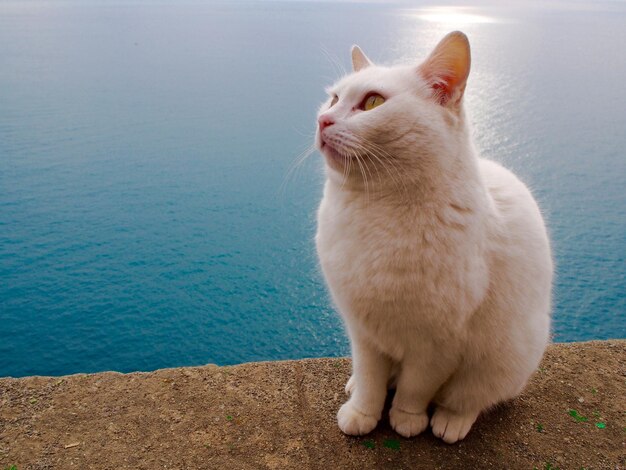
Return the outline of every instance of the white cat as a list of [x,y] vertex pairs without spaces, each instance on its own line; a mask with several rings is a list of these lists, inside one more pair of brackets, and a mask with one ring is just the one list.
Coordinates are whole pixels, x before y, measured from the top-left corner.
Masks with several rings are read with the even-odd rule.
[[[323,272],[333,299],[342,316],[352,344],[353,374],[345,388],[351,396],[338,412],[338,425],[345,434],[360,435],[373,431],[380,419],[389,385],[397,388],[390,412],[390,425],[404,437],[416,436],[431,425],[434,434],[451,444],[465,437],[481,411],[519,394],[537,367],[549,339],[553,266],[548,237],[538,206],[524,183],[497,163],[476,157],[463,107],[463,95],[470,67],[469,43],[463,32],[448,33],[421,66],[375,67],[356,45],[352,50],[353,74],[346,76],[328,90],[330,96],[319,112],[316,144],[325,158],[327,177],[318,216],[317,249]],[[426,409],[431,402],[436,406],[430,421]]]

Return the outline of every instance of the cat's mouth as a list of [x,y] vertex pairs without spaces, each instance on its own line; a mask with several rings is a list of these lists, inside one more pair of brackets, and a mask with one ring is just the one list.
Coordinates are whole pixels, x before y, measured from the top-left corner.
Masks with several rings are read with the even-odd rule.
[[350,157],[344,154],[332,145],[328,143],[325,139],[321,138],[320,141],[320,149],[321,153],[325,156],[327,161],[330,166],[335,167],[340,167],[341,170],[345,164],[350,160]]

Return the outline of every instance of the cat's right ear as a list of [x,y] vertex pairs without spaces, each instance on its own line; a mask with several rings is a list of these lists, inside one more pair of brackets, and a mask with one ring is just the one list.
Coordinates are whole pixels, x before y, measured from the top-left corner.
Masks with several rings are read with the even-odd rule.
[[462,99],[470,69],[471,59],[469,42],[465,34],[459,31],[455,31],[445,36],[436,47],[423,64],[419,65],[419,72],[425,78],[432,90],[434,96],[440,104],[450,107],[456,106]]
[[362,69],[372,65],[372,63],[364,53],[357,45],[353,45],[351,49],[352,64],[354,72],[358,72]]

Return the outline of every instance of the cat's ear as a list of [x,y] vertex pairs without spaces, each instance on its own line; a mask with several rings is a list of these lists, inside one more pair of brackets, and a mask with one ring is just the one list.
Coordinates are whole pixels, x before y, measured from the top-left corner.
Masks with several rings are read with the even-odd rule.
[[354,72],[358,72],[362,69],[372,65],[372,63],[369,59],[364,53],[357,45],[353,45],[351,49],[352,64]]
[[426,80],[433,91],[433,95],[441,105],[456,106],[461,101],[469,74],[471,61],[469,41],[464,33],[456,31],[450,33],[443,38],[426,60],[419,67],[419,72]]

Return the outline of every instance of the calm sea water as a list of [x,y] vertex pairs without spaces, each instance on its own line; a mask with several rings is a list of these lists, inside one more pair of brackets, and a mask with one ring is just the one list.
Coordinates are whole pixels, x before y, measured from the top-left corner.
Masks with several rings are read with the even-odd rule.
[[554,317],[554,340],[563,341],[626,337],[626,90],[623,85],[626,74],[626,4],[622,2],[552,3],[549,7],[488,5],[474,8],[438,8],[419,2],[394,5],[288,2],[222,3],[111,1],[0,1],[0,376],[83,372],[149,370],[162,367],[348,354],[348,343],[337,315],[333,312],[317,268],[313,242],[315,208],[322,190],[321,158],[315,153],[286,181],[289,166],[312,141],[315,111],[328,85],[348,66],[349,45],[358,42],[373,59],[386,62],[418,61],[448,30],[461,29],[469,35],[475,56],[466,99],[481,153],[513,168],[532,188],[548,218],[558,265]]

